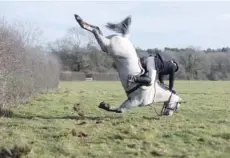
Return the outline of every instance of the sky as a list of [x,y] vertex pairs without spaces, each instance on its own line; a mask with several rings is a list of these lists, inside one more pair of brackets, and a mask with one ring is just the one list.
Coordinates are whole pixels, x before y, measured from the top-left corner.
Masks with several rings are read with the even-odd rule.
[[18,20],[31,23],[41,28],[46,41],[53,41],[64,36],[68,28],[75,27],[79,27],[74,18],[74,14],[78,14],[86,21],[92,24],[100,27],[104,34],[109,35],[111,32],[104,26],[108,22],[119,22],[129,15],[132,15],[132,23],[130,28],[131,40],[135,46],[145,49],[150,48],[176,47],[183,48],[191,46],[198,47],[202,49],[210,48],[218,48],[228,46],[230,46],[230,1],[205,1],[201,2],[197,1],[119,1],[35,1],[4,1],[0,0],[0,17],[3,16],[7,21],[11,22]]

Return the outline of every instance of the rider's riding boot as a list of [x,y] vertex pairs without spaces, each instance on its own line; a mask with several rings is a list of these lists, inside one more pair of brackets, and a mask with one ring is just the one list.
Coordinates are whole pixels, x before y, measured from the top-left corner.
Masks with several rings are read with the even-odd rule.
[[128,86],[129,88],[131,84],[135,82],[135,80],[136,76],[130,75],[128,75]]
[[128,78],[128,86],[132,85],[130,84],[134,82],[137,83],[141,83],[139,84],[144,85],[149,86],[151,82],[151,79],[149,77],[145,76],[137,76],[129,75]]

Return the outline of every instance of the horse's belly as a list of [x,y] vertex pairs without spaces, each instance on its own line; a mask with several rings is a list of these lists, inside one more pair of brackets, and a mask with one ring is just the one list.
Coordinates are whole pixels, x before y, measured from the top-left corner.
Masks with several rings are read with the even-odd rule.
[[141,67],[139,63],[139,59],[135,49],[132,43],[126,38],[125,38],[118,36],[113,36],[110,43],[110,51],[109,51],[111,55],[115,59],[116,65],[118,68],[120,73],[122,73],[122,75],[126,75],[130,74],[135,75],[141,72]]
[[118,72],[123,76],[128,76],[130,74],[135,75],[140,74],[141,70],[141,66],[138,64],[137,63],[139,62],[137,57],[137,59],[133,58],[135,59],[129,59],[131,58],[127,59],[118,58],[116,59],[115,60]]
[[114,56],[118,56],[128,58],[137,56],[136,51],[132,43],[126,38],[125,38],[118,36],[113,36],[115,37],[111,38],[110,43],[110,47],[112,54],[110,55]]

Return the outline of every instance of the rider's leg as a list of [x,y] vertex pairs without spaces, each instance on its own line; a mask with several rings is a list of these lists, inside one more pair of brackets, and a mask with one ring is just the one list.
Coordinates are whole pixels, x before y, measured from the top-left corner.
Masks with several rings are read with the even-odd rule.
[[147,62],[146,67],[148,71],[148,75],[151,79],[151,84],[153,84],[155,82],[157,74],[156,64],[155,63],[155,59],[153,58],[156,58],[152,56],[148,58],[147,57]]
[[142,76],[135,76],[129,75],[128,78],[129,82],[133,82],[142,84],[143,85],[149,85],[151,82],[151,78],[146,75]]
[[145,85],[149,85],[153,83],[154,83],[154,82],[156,78],[157,73],[155,64],[154,57],[148,57],[144,63],[146,66],[146,73],[144,75],[138,76],[140,75],[134,76],[130,75],[128,76],[128,80],[129,84],[133,82],[138,83]]

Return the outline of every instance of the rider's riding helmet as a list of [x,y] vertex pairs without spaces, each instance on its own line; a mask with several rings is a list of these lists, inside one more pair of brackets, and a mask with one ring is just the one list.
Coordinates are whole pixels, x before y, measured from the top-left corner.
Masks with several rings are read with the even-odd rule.
[[175,71],[176,73],[179,69],[178,63],[174,60],[172,60],[174,59],[170,60],[173,64],[175,67]]

